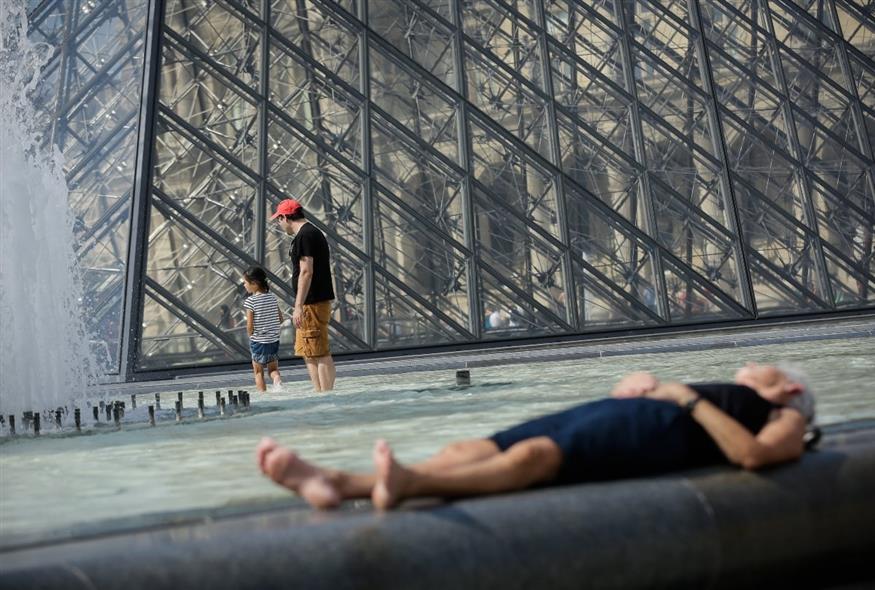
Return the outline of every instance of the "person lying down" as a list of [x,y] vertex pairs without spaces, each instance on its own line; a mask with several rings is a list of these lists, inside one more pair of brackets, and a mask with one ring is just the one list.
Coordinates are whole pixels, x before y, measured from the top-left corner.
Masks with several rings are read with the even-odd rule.
[[533,487],[650,476],[710,465],[730,463],[748,471],[798,459],[805,450],[806,429],[814,420],[815,400],[804,374],[795,367],[749,363],[738,369],[732,383],[697,383],[661,382],[648,372],[634,372],[620,379],[607,398],[581,404],[515,425],[484,439],[470,439],[452,443],[419,464],[405,465],[397,460],[387,442],[378,439],[373,450],[373,472],[355,473],[313,465],[269,438],[263,438],[256,448],[256,460],[263,475],[298,494],[314,508],[331,509],[347,499],[370,497],[377,510],[394,509],[403,499],[418,497],[466,497],[507,492]]

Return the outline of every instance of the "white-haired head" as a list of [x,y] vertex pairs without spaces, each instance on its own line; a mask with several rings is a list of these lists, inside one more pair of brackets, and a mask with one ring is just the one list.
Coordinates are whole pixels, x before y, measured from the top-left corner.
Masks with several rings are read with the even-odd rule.
[[814,395],[806,372],[796,365],[785,363],[779,363],[775,365],[786,377],[788,381],[801,387],[801,391],[793,395],[786,405],[799,411],[809,424],[814,422],[815,414],[815,408],[816,404]]

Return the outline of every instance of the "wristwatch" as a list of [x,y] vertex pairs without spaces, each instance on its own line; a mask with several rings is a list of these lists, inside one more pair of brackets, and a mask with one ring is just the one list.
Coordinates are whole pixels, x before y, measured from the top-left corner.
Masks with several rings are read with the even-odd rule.
[[697,403],[702,400],[702,396],[697,396],[692,398],[683,404],[683,408],[688,414],[692,413]]

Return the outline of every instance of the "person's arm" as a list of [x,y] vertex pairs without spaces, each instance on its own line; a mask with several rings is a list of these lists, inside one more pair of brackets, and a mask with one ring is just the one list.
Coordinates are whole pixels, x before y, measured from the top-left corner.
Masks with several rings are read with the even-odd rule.
[[313,257],[309,256],[301,256],[299,264],[299,274],[295,304],[292,317],[294,323],[296,327],[300,327],[303,319],[303,305],[306,300],[313,277]]
[[617,398],[621,398],[640,397],[655,389],[659,385],[659,381],[651,374],[647,372],[633,372],[621,379],[614,387],[611,392],[611,396]]
[[250,309],[246,309],[247,325],[247,332],[250,337],[254,334],[254,312]]
[[[691,415],[713,439],[730,462],[748,470],[753,470],[769,465],[797,459],[802,455],[804,448],[805,419],[795,410],[780,409],[778,418],[765,425],[756,436],[733,418],[705,398],[701,398],[695,405]],[[701,396],[684,384],[673,382],[660,385],[646,396],[672,402],[682,406]]]

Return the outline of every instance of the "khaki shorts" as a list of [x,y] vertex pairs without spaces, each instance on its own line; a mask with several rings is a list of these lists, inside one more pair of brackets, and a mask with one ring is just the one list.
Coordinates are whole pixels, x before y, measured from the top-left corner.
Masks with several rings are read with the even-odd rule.
[[331,311],[331,300],[303,306],[303,315],[301,327],[296,329],[295,348],[295,355],[307,358],[318,358],[330,354],[328,327]]

